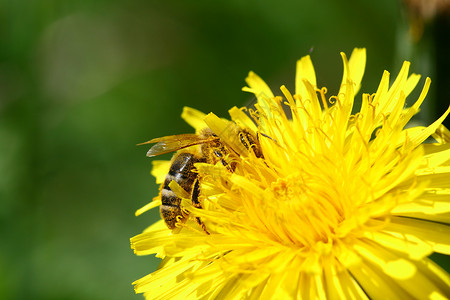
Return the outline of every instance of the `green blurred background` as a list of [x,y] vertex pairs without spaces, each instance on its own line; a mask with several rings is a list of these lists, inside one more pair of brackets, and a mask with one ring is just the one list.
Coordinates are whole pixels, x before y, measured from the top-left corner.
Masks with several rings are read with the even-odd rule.
[[[433,82],[428,104],[424,109],[422,121],[428,122],[444,112],[450,101],[442,92],[448,92],[448,71],[448,19],[440,17],[425,24],[423,34],[410,35],[411,24],[416,24],[401,2],[389,0],[371,1],[295,1],[280,3],[273,1],[197,1],[89,0],[67,1],[0,0],[0,299],[142,299],[134,294],[131,282],[153,271],[159,261],[153,257],[136,257],[129,248],[129,238],[137,234],[159,217],[155,210],[136,218],[134,211],[149,202],[158,192],[150,172],[152,160],[145,157],[147,148],[136,144],[155,137],[192,131],[179,117],[184,105],[225,116],[229,107],[243,105],[252,101],[251,95],[240,91],[249,70],[257,72],[277,91],[281,83],[293,89],[296,59],[311,52],[321,86],[326,85],[331,93],[336,92],[341,79],[342,67],[339,51],[344,51],[349,55],[354,47],[367,47],[368,59],[362,90],[373,93],[384,69],[397,73],[403,60],[413,60],[412,71],[432,77]],[[448,264],[448,257],[438,256],[438,260]]]

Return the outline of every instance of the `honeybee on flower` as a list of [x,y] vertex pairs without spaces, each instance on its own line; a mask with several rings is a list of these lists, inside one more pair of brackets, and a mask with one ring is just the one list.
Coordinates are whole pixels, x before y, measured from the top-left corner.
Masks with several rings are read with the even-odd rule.
[[[244,91],[252,93],[258,98],[254,109],[230,108],[230,120],[221,119],[211,113],[206,115],[192,108],[185,108],[182,117],[195,128],[196,134],[211,132],[209,138],[225,149],[212,159],[196,159],[189,170],[195,175],[197,186],[194,202],[193,189],[185,188],[175,178],[169,177],[172,161],[155,161],[152,173],[162,185],[161,191],[169,189],[177,199],[180,212],[171,229],[161,220],[130,240],[132,247],[137,255],[154,254],[163,259],[160,269],[134,282],[136,292],[143,293],[147,299],[427,299],[444,299],[450,295],[450,275],[427,257],[434,252],[450,255],[450,132],[441,124],[450,112],[450,108],[437,120],[427,127],[404,128],[425,99],[431,81],[427,78],[419,98],[410,106],[405,108],[407,97],[418,83],[420,75],[408,74],[410,64],[405,61],[393,84],[389,84],[390,74],[385,70],[375,94],[363,93],[360,112],[352,113],[355,96],[359,90],[365,67],[366,49],[355,49],[349,59],[342,53],[344,73],[338,94],[327,98],[326,89],[317,87],[315,72],[310,57],[306,56],[298,61],[294,95],[285,86],[280,87],[283,97],[274,95],[262,79],[250,71]],[[205,157],[204,142],[185,146],[175,157],[186,151],[200,157]],[[136,214],[165,204],[162,194]],[[422,143],[431,136],[435,138],[435,143]],[[247,140],[241,140],[242,132],[248,133]]]

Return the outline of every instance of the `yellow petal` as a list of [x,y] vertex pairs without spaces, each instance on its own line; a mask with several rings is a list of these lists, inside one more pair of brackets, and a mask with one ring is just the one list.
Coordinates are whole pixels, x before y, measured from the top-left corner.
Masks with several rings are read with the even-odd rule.
[[439,144],[440,143],[444,144],[445,143],[450,143],[450,132],[445,126],[441,125],[436,129],[436,131],[433,135],[433,136]]
[[[419,272],[419,266],[412,261],[406,260],[402,256],[386,250],[385,248],[368,243],[359,243],[355,248],[364,256],[365,262],[373,272],[383,272],[387,276],[396,278],[396,281],[391,281],[391,284],[386,288],[396,292],[395,293],[396,297],[391,299],[395,299],[400,295],[402,295],[401,299],[407,299],[412,296],[418,299],[429,299],[432,292],[442,296],[446,292],[439,289],[440,284],[432,278],[426,277],[423,272]],[[380,284],[385,276],[381,275],[375,284]],[[374,290],[374,298],[378,298],[379,294]],[[408,292],[411,296],[407,297],[404,292]],[[362,284],[364,289],[365,287],[364,282]],[[383,293],[386,291],[382,288]],[[386,297],[390,299],[392,297]]]
[[392,217],[391,221],[384,230],[394,235],[403,237],[409,240],[417,242],[424,242],[430,245],[434,251],[449,255],[450,253],[450,226],[433,222],[429,222],[422,220],[413,219],[398,217]]
[[422,166],[423,168],[432,169],[437,167],[446,162],[450,160],[450,143],[448,144],[444,144],[440,145],[434,144],[425,144],[423,145],[424,151],[424,155],[423,159],[424,163]]
[[434,133],[436,132],[436,131],[448,115],[449,115],[450,111],[450,105],[449,107],[440,118],[427,127],[419,133],[413,135],[412,133],[409,137],[412,143],[417,145],[421,143]]
[[427,256],[431,254],[433,250],[431,246],[424,243],[415,243],[414,241],[410,241],[404,238],[398,236],[394,236],[380,231],[381,232],[366,232],[365,237],[389,249],[395,250],[399,252],[406,253],[413,259],[417,260],[422,259]]
[[156,179],[156,183],[158,184],[162,184],[160,183],[164,182],[165,178],[169,171],[171,163],[171,161],[165,160],[155,160],[153,161],[152,162],[152,169],[151,173]]
[[374,268],[370,263],[364,263],[357,267],[351,267],[350,272],[351,274],[366,293],[370,299],[389,299],[396,300],[411,299],[412,296],[405,291],[394,281],[388,276],[378,269]]
[[242,128],[246,128],[252,130],[250,131],[256,132],[257,128],[255,124],[252,119],[245,114],[242,109],[236,108],[238,107],[234,107],[229,110],[229,113],[232,120]]
[[349,81],[354,85],[354,93],[357,94],[360,88],[362,79],[364,74],[366,62],[366,48],[355,48],[352,53],[348,62],[347,61],[345,54],[341,53],[343,59],[344,65],[344,73],[342,78],[341,87],[339,93],[343,93],[345,84]]
[[141,208],[139,209],[135,212],[135,216],[138,216],[149,210],[150,210],[161,205],[161,200],[155,200],[150,202]]
[[259,99],[265,99],[266,101],[274,97],[274,96],[271,90],[268,86],[257,74],[253,72],[250,72],[245,80],[249,87],[245,87],[241,90],[252,93]]
[[310,57],[309,55],[303,57],[299,60],[297,62],[295,82],[295,94],[300,95],[304,99],[308,98],[308,94],[304,82],[308,82],[315,88],[317,87],[315,71]]
[[446,295],[450,295],[450,275],[443,269],[429,258],[426,258],[421,260],[415,261],[414,262],[419,271],[428,279],[434,283],[439,289],[441,291]]
[[193,108],[188,107],[184,107],[181,116],[186,122],[196,130],[196,133],[198,133],[203,129],[207,126],[206,125],[204,121],[203,121],[206,115],[202,112]]
[[405,95],[408,96],[414,89],[419,81],[421,77],[420,75],[416,74],[411,74],[408,79],[406,83],[405,90]]
[[400,280],[409,279],[417,272],[416,268],[411,262],[400,257],[397,257],[380,246],[375,244],[368,241],[364,242],[361,241],[356,244],[354,248],[365,260],[377,266],[381,270],[391,277],[395,278]]
[[347,270],[337,270],[333,264],[324,264],[324,269],[325,285],[327,289],[327,295],[328,299],[336,300],[343,299],[369,299],[364,291],[361,287],[357,282],[354,277],[349,274]]
[[435,220],[436,217],[442,214],[450,213],[450,201],[448,200],[450,196],[450,191],[447,193],[441,193],[439,194],[435,192],[431,193],[426,192],[413,201],[399,204],[392,210],[392,214],[396,215],[405,216],[416,216],[416,218],[427,220]]
[[270,99],[275,98],[271,90],[268,86],[258,75],[253,72],[249,72],[249,74],[245,80],[249,86],[242,89],[244,91],[253,93],[257,98],[258,104],[262,111],[268,116],[272,116],[271,105]]
[[401,69],[394,82],[391,87],[390,87],[386,96],[380,103],[380,112],[386,115],[390,113],[394,108],[397,104],[397,99],[401,93],[405,94],[404,89],[405,91],[406,83],[408,78],[408,74],[410,66],[410,62],[405,61],[403,64]]

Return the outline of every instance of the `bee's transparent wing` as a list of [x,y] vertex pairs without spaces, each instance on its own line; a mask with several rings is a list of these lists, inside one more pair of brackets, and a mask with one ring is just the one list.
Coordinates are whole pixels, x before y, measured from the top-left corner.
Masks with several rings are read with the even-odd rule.
[[157,143],[151,147],[147,154],[148,157],[151,157],[168,153],[172,152],[192,146],[208,142],[218,138],[210,138],[212,137],[204,138],[195,134],[182,134],[178,135],[175,135],[152,139],[151,140],[137,145],[142,145],[146,144]]

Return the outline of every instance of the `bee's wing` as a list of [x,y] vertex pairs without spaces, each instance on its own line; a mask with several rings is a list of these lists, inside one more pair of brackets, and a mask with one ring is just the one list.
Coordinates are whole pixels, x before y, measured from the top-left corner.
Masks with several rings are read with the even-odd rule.
[[168,153],[172,152],[192,146],[211,141],[218,138],[210,138],[212,137],[204,138],[195,134],[179,134],[181,135],[164,136],[166,137],[156,138],[149,141],[137,145],[156,143],[155,145],[151,147],[147,154],[148,157],[151,157]]

